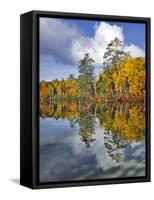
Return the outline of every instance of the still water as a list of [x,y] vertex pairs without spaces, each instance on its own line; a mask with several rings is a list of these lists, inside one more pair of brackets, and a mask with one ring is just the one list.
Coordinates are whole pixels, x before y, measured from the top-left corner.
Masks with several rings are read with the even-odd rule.
[[56,103],[42,103],[40,106],[40,182],[47,182],[62,181],[77,180],[100,179],[126,177],[134,177],[145,176],[145,109],[142,103],[135,103],[131,104],[125,103],[104,104],[100,103],[64,102],[58,102]]

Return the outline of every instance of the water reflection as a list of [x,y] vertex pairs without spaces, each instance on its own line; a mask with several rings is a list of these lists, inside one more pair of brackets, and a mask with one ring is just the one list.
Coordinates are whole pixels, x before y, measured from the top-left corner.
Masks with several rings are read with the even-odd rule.
[[53,181],[72,180],[94,179],[99,178],[109,178],[135,176],[145,176],[145,108],[143,103],[129,103],[125,102],[121,103],[116,102],[116,103],[87,102],[83,101],[77,102],[59,102],[54,103],[48,102],[44,102],[40,104],[40,144],[41,142],[40,151],[40,180],[43,182]]

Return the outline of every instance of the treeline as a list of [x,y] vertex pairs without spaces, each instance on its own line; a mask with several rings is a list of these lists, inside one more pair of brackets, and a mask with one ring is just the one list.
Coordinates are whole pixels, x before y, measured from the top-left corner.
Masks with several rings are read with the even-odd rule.
[[109,70],[105,70],[104,72],[99,73],[98,78],[96,81],[91,82],[90,87],[85,90],[86,87],[84,86],[85,82],[81,84],[79,83],[79,79],[73,78],[75,77],[71,75],[68,79],[64,80],[58,80],[58,79],[47,82],[48,81],[41,81],[40,86],[40,98],[43,100],[48,99],[61,98],[65,98],[69,99],[78,97],[82,97],[83,94],[85,98],[86,97],[94,97],[94,96],[98,99],[109,99],[113,97],[116,99],[121,98],[130,99],[128,98],[137,99],[144,99],[145,95],[145,58],[131,58],[131,57],[121,62],[119,66],[120,76],[117,75],[116,69],[112,66]]
[[40,86],[40,96],[41,100],[49,99],[49,100],[57,98],[60,98],[65,99],[63,98],[77,97],[78,93],[78,83],[76,79],[71,77],[66,80],[60,80],[56,79],[52,81],[47,82],[45,81],[41,81]]
[[116,38],[108,44],[105,52],[103,58],[104,61],[103,66],[104,69],[99,73],[97,78],[94,72],[94,61],[89,54],[85,54],[84,58],[80,60],[78,68],[79,75],[76,79],[72,74],[66,79],[59,80],[57,79],[48,82],[46,81],[41,81],[40,86],[40,97],[41,101],[45,100],[61,99],[69,99],[86,98],[95,100],[99,99],[104,100],[124,100],[128,99],[139,100],[144,100],[145,96],[145,58],[133,58],[127,53],[121,50],[123,48],[122,43],[118,38]]

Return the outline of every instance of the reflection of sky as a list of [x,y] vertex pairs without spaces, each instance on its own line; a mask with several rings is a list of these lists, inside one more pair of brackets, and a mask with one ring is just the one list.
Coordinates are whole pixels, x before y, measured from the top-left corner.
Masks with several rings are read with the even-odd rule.
[[95,130],[96,134],[92,137],[97,139],[92,143],[91,148],[87,148],[84,142],[81,141],[78,132],[79,127],[74,128],[70,128],[69,124],[67,120],[56,120],[49,118],[51,119],[40,119],[41,124],[40,137],[41,144],[40,151],[40,181],[44,182],[68,180],[77,180],[90,179],[109,178],[119,177],[136,176],[143,176],[145,173],[145,148],[144,144],[140,142],[136,143],[133,143],[128,147],[120,151],[124,158],[124,159],[118,163],[110,158],[104,145],[104,137],[103,130],[96,124]]

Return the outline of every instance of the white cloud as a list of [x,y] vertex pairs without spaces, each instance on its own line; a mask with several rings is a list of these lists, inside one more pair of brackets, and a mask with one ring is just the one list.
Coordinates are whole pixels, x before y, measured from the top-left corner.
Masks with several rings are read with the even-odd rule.
[[[44,18],[40,18],[40,35],[41,41],[40,39],[41,55],[52,55],[56,61],[66,64],[78,64],[79,60],[82,58],[85,53],[89,53],[94,60],[97,65],[102,66],[103,60],[103,56],[106,49],[107,44],[117,36],[124,44],[124,35],[122,27],[116,25],[112,25],[106,22],[95,23],[94,36],[92,37],[85,36],[77,26],[68,24],[66,20],[58,19]],[[124,46],[124,51],[129,51],[133,57],[144,56],[144,51],[137,46],[133,44],[129,46]]]
[[131,56],[134,57],[141,57],[145,56],[145,52],[140,48],[137,46],[133,44],[129,45],[131,46],[126,46],[124,47],[124,51],[129,52],[130,52]]
[[64,63],[70,63],[72,64],[74,60],[71,59],[73,59],[70,55],[70,50],[71,42],[76,38],[77,40],[80,34],[80,30],[75,26],[69,26],[65,21],[61,19],[62,20],[47,18],[40,18],[40,46],[41,54],[44,55],[52,55],[55,59]]
[[97,64],[101,66],[103,62],[103,56],[106,49],[107,44],[116,37],[123,41],[124,39],[122,28],[115,25],[113,25],[113,26],[105,22],[101,22],[95,26],[95,33],[94,38],[82,37],[76,40],[76,38],[72,44],[72,48],[71,50],[73,59],[74,57],[75,61],[77,61],[81,59],[85,53],[89,53],[96,63]]
[[96,42],[101,45],[102,45],[102,42],[100,41],[103,41],[103,44],[108,43],[116,37],[117,37],[121,40],[123,41],[124,39],[123,33],[123,29],[120,27],[115,25],[111,25],[105,22],[102,22],[98,24],[95,27],[95,37],[94,37]]

